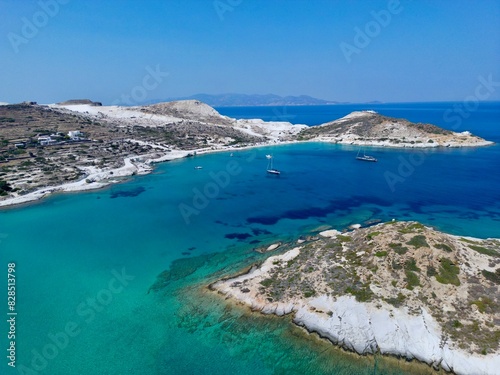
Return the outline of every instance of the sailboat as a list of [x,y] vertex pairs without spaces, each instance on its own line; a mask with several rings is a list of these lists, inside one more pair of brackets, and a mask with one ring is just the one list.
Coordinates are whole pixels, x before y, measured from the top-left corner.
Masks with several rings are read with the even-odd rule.
[[360,148],[356,157],[356,159],[362,161],[377,162],[377,160],[375,157],[371,156],[365,154],[365,150],[363,148],[363,154],[361,157],[360,154],[361,148]]
[[[266,155],[266,159],[267,157],[269,160],[267,169],[267,173],[271,174],[280,175],[281,172],[278,170],[273,168],[273,156],[271,155]],[[268,157],[269,156],[271,157]]]

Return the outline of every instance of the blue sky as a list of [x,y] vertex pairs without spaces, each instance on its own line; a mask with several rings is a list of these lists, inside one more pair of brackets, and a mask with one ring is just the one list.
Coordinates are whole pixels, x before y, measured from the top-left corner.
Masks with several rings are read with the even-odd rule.
[[[111,104],[126,96],[147,101],[203,93],[215,94],[233,92],[250,94],[309,95],[329,100],[359,102],[378,100],[386,102],[467,100],[481,83],[481,78],[500,83],[500,1],[426,0],[352,1],[316,0],[98,0],[0,0],[0,101],[13,102],[28,100],[50,103],[72,98],[86,98]],[[491,85],[487,100],[500,100],[500,84]]]

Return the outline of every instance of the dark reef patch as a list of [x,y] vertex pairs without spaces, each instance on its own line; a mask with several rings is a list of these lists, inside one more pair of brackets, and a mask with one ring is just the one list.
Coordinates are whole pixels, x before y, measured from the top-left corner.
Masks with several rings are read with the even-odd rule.
[[225,238],[229,239],[233,239],[244,240],[250,237],[252,237],[252,235],[248,233],[230,233],[225,235]]
[[263,229],[253,228],[252,231],[253,235],[257,236],[260,235],[264,234],[265,235],[269,235],[273,233],[265,229]]
[[158,275],[156,280],[154,284],[149,288],[148,293],[152,291],[156,292],[168,286],[172,282],[185,278],[196,272],[199,268],[204,266],[210,259],[215,254],[205,254],[207,255],[196,256],[198,257],[176,259],[172,263],[169,270],[165,270]]
[[135,197],[139,195],[145,191],[146,190],[144,187],[140,186],[135,188],[127,190],[119,190],[113,191],[109,194],[111,199],[122,197]]
[[303,220],[313,217],[318,218],[322,218],[334,213],[337,211],[348,211],[366,204],[372,204],[385,207],[389,207],[391,203],[376,197],[369,197],[353,196],[346,199],[333,200],[325,207],[310,207],[302,209],[285,211],[279,215],[261,216],[251,217],[247,218],[247,222],[251,224],[272,225],[276,224],[280,219]]

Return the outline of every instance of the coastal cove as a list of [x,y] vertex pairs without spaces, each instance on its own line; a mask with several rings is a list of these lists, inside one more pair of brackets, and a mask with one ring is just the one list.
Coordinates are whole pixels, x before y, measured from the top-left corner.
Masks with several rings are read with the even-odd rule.
[[[412,122],[403,118],[389,117],[371,110],[358,110],[332,121],[327,120],[346,110],[352,110],[352,106],[321,106],[299,107],[302,112],[309,113],[308,125],[279,121],[285,119],[274,116],[268,121],[261,119],[248,119],[240,114],[235,118],[222,115],[210,106],[198,101],[170,102],[138,107],[106,106],[87,100],[78,100],[50,105],[38,105],[34,102],[0,106],[0,113],[14,117],[4,117],[9,125],[1,127],[7,138],[2,137],[0,161],[5,164],[1,167],[0,194],[0,207],[21,204],[37,200],[58,192],[72,192],[98,189],[120,181],[124,177],[152,172],[152,164],[201,154],[270,145],[280,145],[308,141],[315,141],[337,144],[394,148],[438,149],[447,148],[471,148],[489,146],[496,144],[467,131],[452,131],[460,129],[461,121],[455,122],[450,130],[430,123]],[[410,161],[402,161],[402,169],[398,168],[399,177],[389,170],[384,174],[392,191],[395,183],[404,181],[423,160],[425,155],[418,155]],[[43,132],[52,134],[38,137],[36,141],[30,136],[19,144],[19,137],[28,137],[31,128],[27,124],[35,118],[41,126],[52,128]],[[495,106],[484,110],[490,116],[480,123],[491,125]],[[69,131],[66,139],[63,132],[75,127],[86,128],[85,132]],[[443,118],[450,125],[449,112],[453,110],[441,108],[444,112]],[[65,125],[54,125],[54,120],[66,123]],[[314,125],[319,119],[325,119],[325,123]],[[392,109],[383,107],[384,112]],[[280,112],[273,108],[273,113]],[[242,108],[250,113],[250,109]]]
[[[370,225],[377,222],[414,220],[454,235],[487,238],[500,236],[500,157],[499,108],[486,105],[461,122],[459,131],[468,130],[498,144],[481,148],[415,150],[368,147],[366,151],[378,158],[378,163],[359,163],[355,158],[359,146],[309,142],[217,152],[156,164],[150,174],[130,177],[127,181],[93,191],[54,195],[27,206],[0,210],[0,263],[17,262],[19,308],[17,362],[42,374],[60,375],[77,372],[83,375],[98,372],[108,374],[274,374],[420,374],[434,371],[423,365],[377,356],[360,357],[347,353],[291,324],[288,320],[251,313],[214,295],[206,288],[210,283],[235,274],[266,257],[253,250],[277,242],[290,241],[328,229],[344,230],[354,224]],[[445,126],[441,110],[415,105],[400,105],[395,113],[384,113],[384,108],[373,108],[383,114]],[[80,330],[54,358],[43,361],[37,357],[51,341],[50,336],[62,331],[68,322],[76,322]],[[324,122],[305,115],[314,109],[294,107],[276,110],[297,113],[298,119],[273,119],[313,125]],[[238,109],[233,110],[248,111],[250,116],[272,121],[273,109]],[[276,168],[282,172],[279,177],[266,175],[267,154],[273,155]],[[121,292],[105,292],[117,274],[121,276]]]

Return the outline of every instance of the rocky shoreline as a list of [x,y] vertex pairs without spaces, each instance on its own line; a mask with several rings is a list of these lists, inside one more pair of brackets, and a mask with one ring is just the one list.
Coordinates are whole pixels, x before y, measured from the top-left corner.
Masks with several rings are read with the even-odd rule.
[[293,314],[293,322],[348,350],[361,354],[378,353],[417,360],[433,367],[459,374],[497,374],[500,363],[499,331],[500,313],[500,241],[495,239],[482,240],[448,235],[423,226],[415,222],[395,222],[381,224],[341,234],[336,231],[321,232],[321,240],[299,244],[281,254],[271,256],[245,274],[211,284],[209,288],[260,313],[280,315]]

